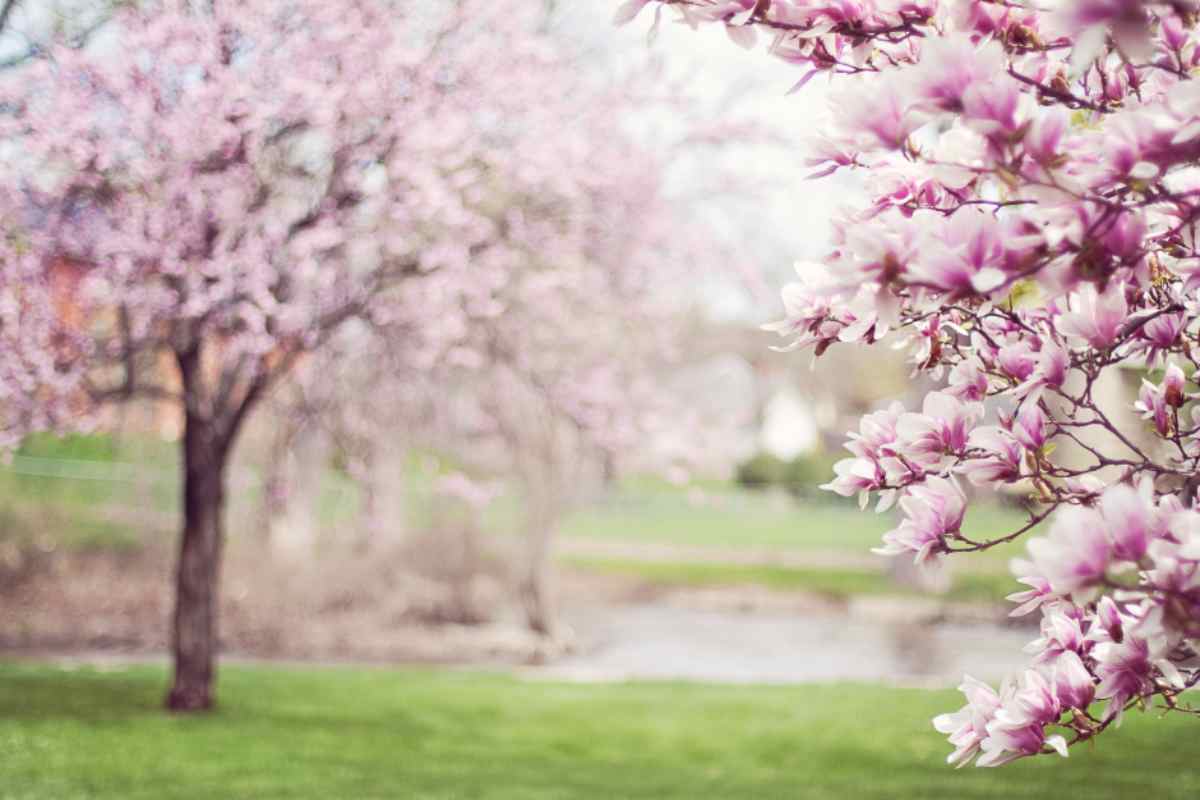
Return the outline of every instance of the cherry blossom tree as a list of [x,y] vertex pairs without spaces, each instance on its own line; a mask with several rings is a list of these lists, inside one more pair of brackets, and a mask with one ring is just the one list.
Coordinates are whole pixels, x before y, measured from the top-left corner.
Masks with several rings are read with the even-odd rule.
[[[822,74],[840,81],[832,123],[810,146],[815,177],[846,169],[865,172],[869,198],[835,218],[834,246],[821,264],[799,264],[800,282],[784,288],[785,319],[769,327],[819,356],[836,343],[902,342],[916,370],[940,384],[917,411],[895,405],[864,417],[827,489],[886,508],[898,502],[903,521],[885,535],[879,553],[909,555],[922,564],[1030,537],[1027,558],[1013,564],[1025,590],[1012,595],[1016,615],[1041,613],[1041,637],[1030,644],[1031,666],[997,690],[968,677],[962,685],[967,706],[933,720],[954,747],[949,763],[993,766],[1041,753],[1059,753],[1114,726],[1131,707],[1191,712],[1181,693],[1200,682],[1200,515],[1196,495],[1200,462],[1200,406],[1195,388],[1200,330],[1200,256],[1195,239],[1200,206],[1200,85],[1193,78],[1200,56],[1195,3],[1081,0],[1053,4],[975,0],[630,0],[616,12],[626,22],[645,10],[692,25],[719,25],[742,47],[757,44],[802,70],[795,89]],[[974,535],[963,481],[980,486],[1015,485],[1030,495],[1029,520],[1008,535],[987,539]],[[1121,409],[1101,401],[1100,386],[1122,370],[1144,375],[1138,400]],[[1120,416],[1134,410],[1144,419],[1145,435],[1131,435]]]
[[570,221],[573,198],[605,164],[578,151],[567,167],[521,158],[536,141],[571,129],[559,97],[584,106],[589,86],[576,76],[570,55],[541,32],[540,10],[521,3],[475,0],[443,5],[412,2],[275,0],[200,5],[172,1],[114,12],[109,36],[94,35],[87,46],[50,47],[1,84],[6,149],[0,208],[6,234],[0,268],[0,430],[10,445],[29,430],[77,425],[104,402],[144,396],[176,403],[186,419],[182,447],[184,516],[172,637],[175,671],[167,707],[184,712],[212,706],[217,640],[216,609],[227,463],[247,416],[278,381],[353,319],[371,328],[405,327],[430,343],[455,340],[473,317],[499,310],[494,295],[521,253],[553,244],[563,229],[527,228],[503,207],[503,193],[540,199]]
[[[490,208],[498,234],[475,266],[489,286],[470,302],[443,310],[449,329],[434,329],[419,316],[402,313],[368,327],[349,327],[296,376],[296,392],[282,397],[284,417],[325,425],[363,485],[368,541],[397,519],[378,519],[376,471],[396,467],[385,455],[409,447],[446,455],[477,479],[458,475],[453,483],[471,508],[480,508],[503,493],[519,514],[512,521],[525,543],[515,563],[517,590],[529,627],[554,646],[561,638],[552,591],[552,548],[562,517],[597,488],[605,472],[636,459],[638,466],[664,470],[690,463],[693,450],[664,444],[669,437],[702,450],[707,437],[726,431],[719,419],[701,420],[684,398],[666,388],[666,377],[689,357],[685,339],[694,331],[694,299],[677,290],[694,273],[742,278],[723,267],[724,250],[702,231],[678,235],[697,215],[692,186],[675,187],[671,178],[706,157],[710,171],[729,125],[673,92],[661,93],[643,66],[636,85],[602,73],[581,89],[579,76],[566,72],[542,78],[542,88],[561,100],[536,102],[523,117],[522,135],[509,143],[512,157],[531,172],[570,178],[532,193],[512,182],[488,186],[480,207]],[[671,119],[673,131],[655,136],[622,130],[621,119],[656,112]],[[367,363],[350,363],[349,352],[362,353]]]

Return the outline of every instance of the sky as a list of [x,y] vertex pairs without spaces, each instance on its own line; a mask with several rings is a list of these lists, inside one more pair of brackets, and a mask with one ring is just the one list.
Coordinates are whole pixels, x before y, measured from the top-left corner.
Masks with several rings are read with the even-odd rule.
[[653,9],[645,9],[632,23],[618,28],[610,21],[618,0],[570,2],[562,11],[566,26],[578,32],[597,47],[610,48],[616,59],[632,58],[649,47],[663,59],[671,75],[686,79],[699,102],[717,107],[735,95],[742,107],[780,139],[778,145],[752,144],[736,149],[737,169],[756,186],[750,197],[717,206],[715,213],[721,235],[746,257],[749,267],[759,269],[772,296],[768,299],[753,298],[719,287],[706,299],[718,316],[735,316],[759,323],[779,316],[778,289],[794,275],[793,262],[800,260],[818,260],[827,249],[830,232],[829,220],[837,208],[856,198],[856,180],[849,174],[812,181],[805,179],[813,170],[803,164],[808,155],[807,140],[819,131],[829,116],[831,85],[823,76],[811,81],[799,92],[788,94],[804,71],[769,56],[764,45],[748,51],[731,42],[720,26],[709,25],[695,31],[672,20],[673,14],[665,11],[652,44],[647,35],[653,24]]

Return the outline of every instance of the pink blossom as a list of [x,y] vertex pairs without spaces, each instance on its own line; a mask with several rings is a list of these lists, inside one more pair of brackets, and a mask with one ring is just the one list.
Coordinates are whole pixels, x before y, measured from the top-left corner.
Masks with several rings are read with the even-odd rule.
[[935,242],[931,242],[923,256],[912,263],[910,270],[913,283],[924,283],[945,291],[948,298],[988,294],[1007,283],[1007,276],[1002,270],[1005,261],[1006,249],[1001,226],[991,214],[966,212],[955,215],[946,225]]
[[1097,698],[1110,700],[1104,718],[1120,719],[1125,705],[1132,699],[1147,693],[1153,688],[1154,658],[1149,640],[1140,636],[1126,635],[1122,641],[1101,642],[1093,651],[1096,659],[1096,672],[1100,680],[1095,693]]
[[835,109],[837,122],[843,130],[851,132],[864,132],[870,135],[869,139],[864,138],[862,146],[870,148],[879,146],[895,150],[902,148],[911,134],[921,123],[920,117],[912,108],[907,92],[901,86],[889,91],[879,91],[877,87],[862,84],[854,89],[840,94]]
[[1096,291],[1095,287],[1089,284],[1081,288],[1074,296],[1072,305],[1076,310],[1063,314],[1059,322],[1060,330],[1067,334],[1081,338],[1094,348],[1105,349],[1116,341],[1127,319],[1129,311],[1123,284],[1113,283],[1102,293]]
[[1035,116],[1023,141],[1026,153],[1040,163],[1051,164],[1059,157],[1059,150],[1064,134],[1069,126],[1069,111],[1060,107],[1053,107],[1041,111]]
[[[944,111],[963,111],[965,96],[980,91],[978,87],[989,84],[1004,73],[1004,53],[997,43],[991,41],[977,47],[967,35],[955,35],[930,40],[925,45],[920,63],[913,78],[916,94],[932,107]],[[973,100],[977,108],[988,109],[992,104],[978,98]]]
[[1106,529],[1113,546],[1113,556],[1118,559],[1136,562],[1145,554],[1150,542],[1157,534],[1157,521],[1152,496],[1152,488],[1149,483],[1143,483],[1140,491],[1127,484],[1116,484],[1105,491],[1101,498],[1099,505]]
[[1040,663],[1053,662],[1065,653],[1080,653],[1084,650],[1085,638],[1078,620],[1065,613],[1058,605],[1043,608],[1043,617],[1041,623],[1041,636],[1026,646],[1025,651],[1036,655],[1036,661]]
[[1048,536],[1030,540],[1028,547],[1037,576],[1045,578],[1054,592],[1060,595],[1083,593],[1094,587],[1104,578],[1112,558],[1112,546],[1106,534],[1103,519],[1098,511],[1087,507],[1071,506],[1057,512]]
[[872,550],[878,554],[891,556],[913,551],[915,563],[923,563],[944,547],[945,538],[960,531],[965,511],[966,499],[958,485],[951,480],[938,477],[929,477],[923,482],[909,487],[899,502],[900,507],[905,516],[899,526],[883,535],[884,546]]
[[1156,358],[1167,352],[1176,344],[1185,324],[1185,318],[1183,313],[1158,315],[1141,326],[1138,331],[1139,338],[1143,340],[1145,349],[1151,358]]
[[1144,379],[1139,391],[1139,398],[1134,405],[1135,409],[1140,412],[1143,418],[1153,420],[1155,429],[1161,436],[1169,435],[1172,423],[1172,416],[1167,404],[1164,392],[1158,387]]
[[956,364],[950,371],[948,378],[948,386],[946,391],[963,401],[981,401],[986,397],[989,389],[989,380],[977,359],[969,359]]
[[970,432],[983,417],[983,407],[977,403],[964,403],[950,393],[934,392],[926,396],[921,413],[906,413],[900,416],[896,423],[896,431],[899,444],[897,449],[900,454],[923,466],[935,467],[941,464],[946,456],[962,452],[966,446]]
[[1186,384],[1186,379],[1182,370],[1175,364],[1170,364],[1165,373],[1162,384],[1163,395],[1166,404],[1174,408],[1179,408],[1183,406],[1186,400],[1185,388]]
[[821,489],[834,492],[844,497],[849,497],[881,487],[886,479],[886,475],[877,463],[867,458],[846,458],[834,463],[835,480],[822,485]]
[[948,735],[949,742],[957,748],[947,758],[947,763],[960,767],[965,766],[979,753],[981,745],[988,735],[988,727],[1000,706],[1000,696],[989,686],[967,675],[958,689],[966,696],[967,704],[956,713],[939,715],[933,719],[933,726],[940,733]]
[[1012,395],[1017,398],[1036,403],[1041,396],[1044,388],[1058,388],[1064,383],[1069,363],[1069,354],[1065,348],[1048,338],[1041,341],[1041,348],[1034,357],[1034,367],[1023,382],[1012,390]]
[[1106,595],[1100,598],[1097,603],[1094,621],[1088,632],[1088,638],[1094,642],[1101,642],[1110,641],[1120,643],[1124,637],[1124,618],[1112,598]]
[[1019,685],[1001,693],[1001,705],[987,726],[987,737],[980,746],[982,752],[976,762],[977,766],[999,766],[1021,757],[1036,755],[1048,746],[1066,758],[1067,748],[1065,738],[1060,735],[1046,736],[1045,727],[1058,721],[1062,708],[1054,689],[1044,676],[1035,670],[1025,670]]
[[1047,420],[1045,414],[1037,403],[1027,402],[1023,406],[1013,422],[1012,429],[1013,435],[1021,445],[1035,452],[1041,450],[1046,441],[1047,431]]
[[1028,614],[1055,598],[1048,580],[1039,576],[1018,578],[1018,583],[1022,583],[1032,588],[1006,596],[1007,600],[1018,603],[1018,607],[1009,612],[1009,616],[1016,617]]
[[974,455],[960,464],[959,469],[974,486],[990,486],[998,482],[1012,482],[1020,479],[1022,470],[1024,451],[1021,445],[1010,432],[997,426],[984,426],[972,430],[969,440],[970,449],[984,451],[979,455]]
[[1053,661],[1051,679],[1055,695],[1063,708],[1072,708],[1086,711],[1095,697],[1096,691],[1095,681],[1078,654],[1072,651],[1064,651]]
[[1023,382],[1032,377],[1038,363],[1038,356],[1031,343],[1024,340],[1018,340],[1001,348],[997,355],[998,366],[1016,381]]

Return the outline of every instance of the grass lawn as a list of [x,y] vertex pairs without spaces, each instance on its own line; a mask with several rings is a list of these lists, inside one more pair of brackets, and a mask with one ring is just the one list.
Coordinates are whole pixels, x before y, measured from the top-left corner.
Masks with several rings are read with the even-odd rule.
[[[147,535],[173,535],[177,524],[179,484],[176,445],[154,439],[130,437],[119,441],[104,435],[56,437],[45,435],[28,438],[12,464],[0,464],[0,536],[48,535],[64,546],[130,545]],[[843,550],[861,553],[878,544],[882,533],[895,525],[895,513],[859,512],[853,505],[824,498],[797,503],[784,494],[745,490],[728,483],[709,481],[682,488],[652,477],[634,476],[568,517],[561,528],[565,537],[753,548]],[[324,525],[334,528],[354,520],[359,500],[357,486],[342,474],[330,469],[321,484],[317,510]],[[236,536],[250,520],[258,521],[259,488],[253,470],[242,469],[230,490],[230,534]],[[1018,512],[980,503],[969,510],[965,530],[975,538],[1002,535],[1020,526],[1023,518]],[[410,483],[410,511],[420,519],[433,475],[415,454]],[[506,494],[489,512],[489,527],[501,533],[519,526],[519,499]],[[1023,546],[1018,545],[992,557],[1000,564]]]
[[[690,499],[687,492],[674,487],[624,486],[609,499],[576,512],[563,524],[563,536],[732,547],[741,546],[762,548],[840,550],[865,553],[879,544],[883,533],[896,525],[895,514],[860,511],[853,504],[824,501],[797,503],[784,496],[727,487],[712,489]],[[1020,511],[981,502],[968,508],[963,532],[978,540],[1008,534],[1022,526],[1026,518]],[[1007,545],[971,559],[1002,565],[1025,548],[1023,542]]]
[[[776,590],[806,591],[842,599],[865,595],[929,595],[917,588],[903,585],[890,578],[885,572],[844,568],[805,568],[753,564],[668,562],[628,559],[568,557],[562,563],[587,571],[630,576],[655,585],[682,587],[757,585]],[[1025,588],[1006,572],[970,572],[954,574],[949,590],[939,597],[953,601],[1002,604],[1005,596]]]
[[504,676],[477,673],[332,669],[230,668],[223,670],[220,711],[205,717],[173,718],[158,710],[164,671],[147,667],[102,672],[0,664],[0,799],[19,800],[218,798],[598,798],[835,798],[839,800],[961,798],[1192,798],[1200,789],[1200,741],[1194,720],[1138,714],[1094,748],[1078,748],[1067,761],[1045,758],[997,770],[950,770],[942,762],[948,747],[928,726],[929,716],[958,704],[957,693],[851,686],[740,687],[666,683],[596,685],[526,682]]

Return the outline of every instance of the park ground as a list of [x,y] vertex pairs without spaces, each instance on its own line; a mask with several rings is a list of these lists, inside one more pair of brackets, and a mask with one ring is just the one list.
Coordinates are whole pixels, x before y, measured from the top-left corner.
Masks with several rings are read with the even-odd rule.
[[[647,479],[626,482],[566,520],[557,552],[565,619],[579,623],[575,650],[564,655],[523,651],[529,639],[496,638],[497,621],[439,620],[437,607],[413,605],[403,587],[434,578],[391,573],[377,556],[343,562],[328,548],[308,568],[257,559],[252,527],[232,530],[221,609],[226,653],[215,714],[175,718],[161,711],[177,478],[165,458],[151,477],[96,466],[111,455],[101,452],[29,453],[0,479],[0,800],[74,800],[78,798],[832,798],[1185,798],[1200,791],[1200,742],[1186,717],[1137,714],[1094,746],[1078,746],[1067,761],[1039,759],[998,770],[952,770],[943,763],[949,748],[928,720],[961,704],[952,677],[916,663],[970,650],[983,667],[1001,652],[1016,657],[1032,630],[1001,627],[1004,594],[1016,588],[1007,572],[1010,547],[957,572],[942,594],[928,595],[867,552],[893,519],[818,499],[745,491],[719,482],[682,488]],[[339,476],[330,474],[319,509],[326,529],[334,532],[355,514],[355,500]],[[1016,512],[984,505],[967,518],[977,536],[1006,531]],[[686,663],[691,681],[625,679],[650,675],[664,662]],[[626,631],[603,652],[588,652],[588,624],[601,632]],[[498,508],[487,544],[503,544],[506,509]],[[757,630],[762,650],[746,649],[725,636]],[[235,501],[253,507],[253,488],[235,492]],[[328,665],[329,660],[367,662],[375,666]],[[402,666],[417,661],[441,663],[441,668]]]
[[1055,798],[1191,798],[1200,790],[1200,743],[1190,718],[1137,713],[1095,745],[1076,747],[1064,763],[1055,757],[1030,760],[999,769],[952,769],[944,764],[948,745],[929,725],[929,718],[960,703],[957,693],[847,684],[762,687],[669,683],[569,684],[480,672],[326,668],[226,667],[221,675],[221,708],[206,717],[171,717],[159,709],[166,672],[156,667],[125,667],[106,670],[0,663],[0,797],[4,800],[168,800],[172,798],[353,798],[474,798],[528,800],[559,798],[829,798],[862,800],[904,798]]
[[[1003,596],[1018,589],[1006,567],[1017,546],[961,561],[942,593],[931,595],[869,552],[895,518],[856,510],[852,503],[831,502],[823,493],[797,500],[781,492],[748,491],[715,480],[680,487],[650,478],[634,478],[595,497],[566,519],[555,549],[563,606],[666,603],[741,610],[837,608],[910,609],[928,618],[944,617],[945,609],[990,607],[994,618],[1004,618]],[[406,526],[416,532],[416,541],[360,553],[351,544],[360,501],[353,482],[331,469],[321,483],[316,513],[323,537],[301,562],[278,557],[262,539],[260,487],[253,470],[242,468],[232,475],[229,549],[223,576],[222,628],[227,651],[257,657],[387,661],[486,661],[498,654],[521,659],[531,644],[517,635],[498,642],[496,625],[513,634],[512,620],[483,619],[502,606],[505,553],[521,549],[512,507],[503,501],[488,513],[478,544],[480,574],[455,584],[455,564],[417,562],[436,552],[444,534],[423,519],[422,492],[432,481],[416,468]],[[0,615],[0,649],[61,652],[104,650],[153,653],[165,648],[178,510],[178,472],[170,445],[133,440],[119,445],[101,436],[33,440],[9,466],[0,465],[0,601],[11,613]],[[975,537],[1005,533],[1020,523],[1017,512],[986,504],[972,510],[967,524]]]

